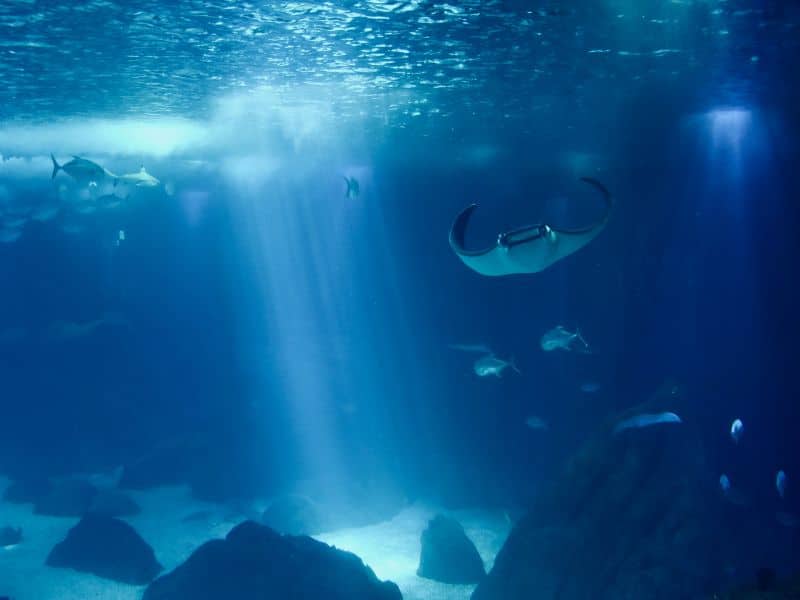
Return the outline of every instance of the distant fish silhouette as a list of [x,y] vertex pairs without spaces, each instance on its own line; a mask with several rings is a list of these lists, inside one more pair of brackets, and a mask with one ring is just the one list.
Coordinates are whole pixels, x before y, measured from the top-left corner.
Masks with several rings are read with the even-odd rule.
[[731,437],[735,443],[738,443],[743,433],[744,428],[743,424],[741,420],[737,418],[733,422],[731,426],[730,433]]
[[507,368],[511,368],[518,373],[521,373],[515,364],[513,358],[507,361],[498,358],[493,355],[487,355],[476,360],[474,364],[474,371],[479,377],[483,377],[493,375],[498,378],[502,376],[503,371]]
[[677,414],[670,412],[663,412],[661,413],[649,414],[647,413],[634,416],[620,422],[614,427],[613,434],[618,434],[625,430],[629,429],[649,427],[660,424],[677,423],[682,423],[681,419]]
[[775,484],[778,492],[781,498],[784,498],[785,494],[786,482],[787,478],[786,474],[783,470],[779,470],[776,475]]
[[344,179],[347,185],[345,197],[349,199],[353,199],[358,197],[360,193],[360,185],[358,181],[355,177],[349,177],[345,176]]

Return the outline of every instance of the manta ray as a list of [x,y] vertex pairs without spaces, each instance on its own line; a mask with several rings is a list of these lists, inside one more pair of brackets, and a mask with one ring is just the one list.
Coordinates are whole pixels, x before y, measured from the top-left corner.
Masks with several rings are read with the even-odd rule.
[[598,190],[602,195],[606,204],[606,211],[602,218],[590,225],[574,229],[558,229],[545,224],[529,225],[500,234],[493,246],[480,250],[467,250],[464,244],[466,228],[477,204],[471,204],[458,215],[451,228],[449,238],[450,246],[464,264],[481,275],[496,276],[537,273],[584,247],[602,231],[607,223],[613,204],[612,196],[604,186],[594,179],[584,177],[580,179]]

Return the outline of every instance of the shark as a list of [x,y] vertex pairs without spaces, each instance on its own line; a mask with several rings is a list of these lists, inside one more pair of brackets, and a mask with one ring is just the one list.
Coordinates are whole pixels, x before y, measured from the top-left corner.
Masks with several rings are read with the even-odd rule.
[[612,196],[603,184],[592,178],[583,177],[579,179],[601,193],[606,205],[606,211],[600,219],[588,226],[572,229],[559,229],[546,224],[535,224],[514,229],[498,235],[496,243],[488,248],[477,250],[470,250],[465,247],[465,232],[473,212],[477,208],[477,204],[471,204],[457,216],[450,229],[449,241],[452,249],[465,265],[480,275],[489,276],[501,276],[538,273],[564,258],[576,252],[591,242],[606,227],[614,202]]
[[114,187],[120,181],[124,183],[138,187],[155,187],[161,184],[159,180],[147,172],[144,166],[142,166],[138,172],[115,176]]

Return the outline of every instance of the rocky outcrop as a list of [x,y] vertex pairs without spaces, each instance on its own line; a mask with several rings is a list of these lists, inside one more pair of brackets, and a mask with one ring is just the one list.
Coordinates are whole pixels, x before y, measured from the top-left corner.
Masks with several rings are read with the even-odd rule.
[[129,524],[111,517],[93,514],[89,514],[68,532],[66,539],[55,546],[46,560],[47,565],[53,567],[71,568],[78,571],[91,573],[100,577],[128,584],[141,585],[149,583],[162,569],[155,557],[153,550]]
[[[535,598],[542,600],[612,600],[695,598],[731,583],[731,573],[750,573],[757,564],[771,564],[797,554],[786,528],[782,530],[768,514],[762,521],[754,511],[726,503],[716,486],[718,476],[707,466],[693,407],[676,384],[667,384],[648,402],[611,420],[580,450],[549,489],[540,494],[527,514],[517,523],[495,561],[494,568],[473,594],[473,600],[509,600]],[[614,426],[632,415],[676,411],[684,422],[627,430],[614,435]]]
[[235,598],[239,600],[262,600],[266,598],[313,598],[319,600],[401,600],[402,596],[395,584],[378,580],[372,571],[357,556],[331,547],[308,537],[282,536],[270,528],[247,520],[233,529],[224,540],[213,540],[201,546],[178,568],[154,581],[145,592],[142,600],[218,600],[222,598]]
[[83,516],[89,509],[98,492],[96,488],[86,481],[78,479],[68,479],[53,483],[48,493],[36,500],[34,510],[36,514],[52,516],[77,517]]
[[262,523],[282,534],[299,535],[313,535],[323,532],[326,528],[322,512],[316,503],[306,496],[295,494],[289,494],[275,499],[266,509],[262,516]]
[[428,525],[421,535],[421,554],[419,567],[417,572],[418,576],[446,583],[459,584],[476,584],[486,575],[483,562],[473,543],[467,536],[459,522],[443,515],[437,515]]

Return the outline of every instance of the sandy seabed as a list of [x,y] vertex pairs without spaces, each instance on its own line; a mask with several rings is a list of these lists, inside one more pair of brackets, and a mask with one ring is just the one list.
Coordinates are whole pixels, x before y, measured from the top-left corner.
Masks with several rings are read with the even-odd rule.
[[[45,567],[45,560],[53,546],[63,539],[79,519],[34,515],[32,505],[0,502],[0,527],[8,525],[23,528],[23,543],[8,549],[0,549],[0,597],[7,596],[15,600],[139,600],[145,588],[118,583],[68,569]],[[365,527],[346,529],[315,536],[320,541],[357,554],[382,579],[390,579],[399,585],[405,600],[467,600],[475,586],[442,584],[416,576],[420,549],[420,535],[436,508],[417,504],[408,507],[388,521]],[[227,506],[199,501],[193,498],[186,487],[164,487],[146,491],[129,493],[141,506],[142,512],[134,517],[125,518],[154,549],[157,558],[167,572],[182,564],[198,546],[210,539],[224,537],[244,516]],[[488,571],[511,527],[502,513],[481,511],[448,511],[462,523],[483,558]],[[203,512],[203,518],[185,521],[186,516]],[[8,480],[0,478],[0,496],[8,484]]]

